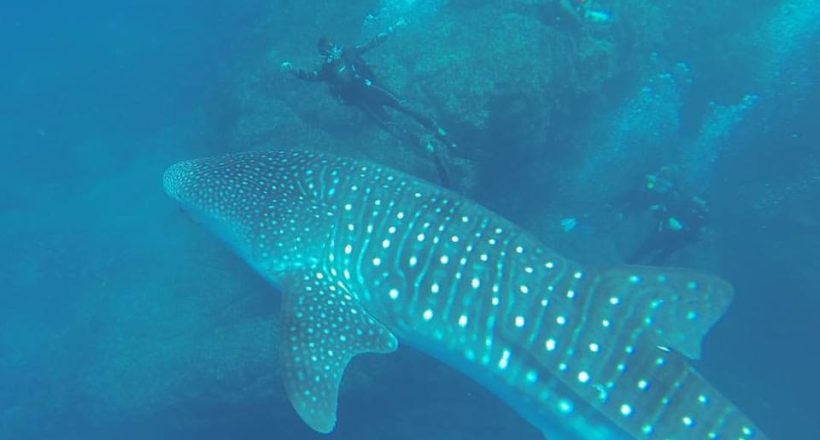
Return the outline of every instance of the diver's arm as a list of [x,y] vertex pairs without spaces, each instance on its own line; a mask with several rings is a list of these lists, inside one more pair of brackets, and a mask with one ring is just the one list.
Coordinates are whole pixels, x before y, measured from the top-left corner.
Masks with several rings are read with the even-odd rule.
[[312,82],[322,81],[323,79],[322,71],[320,70],[306,71],[308,70],[298,69],[294,68],[290,62],[285,61],[280,66],[282,71],[285,72],[290,73],[299,79],[305,81],[314,81]]
[[381,32],[374,38],[367,43],[355,46],[356,53],[360,55],[365,53],[381,45],[395,32],[397,28],[405,26],[406,22],[401,18],[395,25],[389,26],[385,32]]

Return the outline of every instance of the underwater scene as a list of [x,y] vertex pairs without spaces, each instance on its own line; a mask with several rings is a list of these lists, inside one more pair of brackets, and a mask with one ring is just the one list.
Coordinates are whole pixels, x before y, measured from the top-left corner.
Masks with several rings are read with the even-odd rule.
[[820,439],[820,3],[815,0],[364,0],[102,1],[7,0],[0,5],[0,150],[0,439],[565,440]]

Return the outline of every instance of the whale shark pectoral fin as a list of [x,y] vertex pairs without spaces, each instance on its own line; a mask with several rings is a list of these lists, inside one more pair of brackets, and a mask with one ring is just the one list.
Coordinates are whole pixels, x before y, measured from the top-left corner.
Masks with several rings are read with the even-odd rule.
[[335,425],[339,388],[345,368],[355,355],[363,353],[389,353],[398,349],[398,340],[387,328],[373,318],[342,285],[329,282],[327,274],[316,272],[293,277],[283,283],[284,298],[281,317],[281,343],[280,354],[284,384],[290,401],[301,418],[312,428],[322,433],[330,433]]
[[733,294],[731,285],[719,278],[684,269],[643,267],[627,267],[606,272],[599,279],[595,290],[603,295],[609,295],[606,301],[618,301],[631,302],[632,313],[644,316],[644,324],[653,329],[657,344],[669,349],[674,349],[690,359],[700,359],[702,339],[714,324],[724,313],[730,304]]

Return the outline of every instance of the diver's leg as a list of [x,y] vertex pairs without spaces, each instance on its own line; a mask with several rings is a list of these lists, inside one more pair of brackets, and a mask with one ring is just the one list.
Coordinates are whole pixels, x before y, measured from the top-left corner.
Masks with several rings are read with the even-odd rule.
[[659,246],[663,246],[657,232],[653,232],[650,236],[644,239],[644,240],[632,254],[627,258],[625,262],[632,265],[647,264],[656,258],[656,257],[659,252]]
[[[444,143],[448,147],[452,146],[444,137],[447,133],[436,126],[433,120],[411,109],[405,105],[392,93],[386,89],[371,84],[369,98],[362,107],[371,114],[383,113],[385,107],[389,107],[401,112],[410,116],[425,128],[433,132],[434,136]],[[421,139],[409,139],[409,142],[421,143],[426,150],[432,155],[435,168],[441,185],[448,188],[452,187],[452,180],[447,168],[446,148],[438,148],[422,135]],[[381,126],[387,131],[401,140],[412,136],[408,134],[404,136],[394,130],[386,123],[379,122]]]
[[432,156],[433,156],[433,160],[441,186],[447,188],[452,189],[452,180],[444,159],[441,153],[437,151],[433,151]]
[[392,124],[388,116],[384,111],[383,107],[365,103],[362,103],[357,106],[375,123],[386,132],[397,139],[402,142],[411,144],[415,142],[415,139],[410,135],[402,130],[394,124]]
[[394,94],[388,90],[378,85],[372,85],[370,86],[374,100],[380,105],[392,108],[411,117],[425,128],[429,130],[442,142],[449,147],[453,144],[447,138],[447,134],[445,130],[437,125],[433,119],[419,112],[412,109]]
[[686,247],[696,242],[695,240],[684,231],[670,231],[660,235],[666,236],[662,240],[663,245],[658,251],[650,263],[656,265],[665,265],[671,257]]

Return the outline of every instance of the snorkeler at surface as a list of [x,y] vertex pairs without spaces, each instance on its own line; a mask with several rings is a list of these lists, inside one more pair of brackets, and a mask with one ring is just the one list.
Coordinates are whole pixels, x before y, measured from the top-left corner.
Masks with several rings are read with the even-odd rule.
[[[447,148],[455,146],[448,138],[445,130],[437,125],[431,118],[412,109],[401,99],[389,90],[379,81],[362,56],[366,52],[381,45],[395,30],[393,26],[368,43],[351,47],[346,47],[336,44],[331,38],[324,36],[318,40],[317,47],[319,54],[325,58],[321,68],[311,71],[297,69],[289,62],[283,62],[281,66],[282,70],[290,73],[302,80],[327,83],[332,94],[344,104],[358,107],[371,119],[388,132],[397,135],[390,125],[391,121],[385,108],[391,108],[410,117],[427,130]],[[437,172],[442,184],[449,187],[451,184],[443,156],[447,151],[441,151],[430,142],[425,142],[425,148],[432,153]],[[405,23],[401,21],[396,25],[401,27]]]

